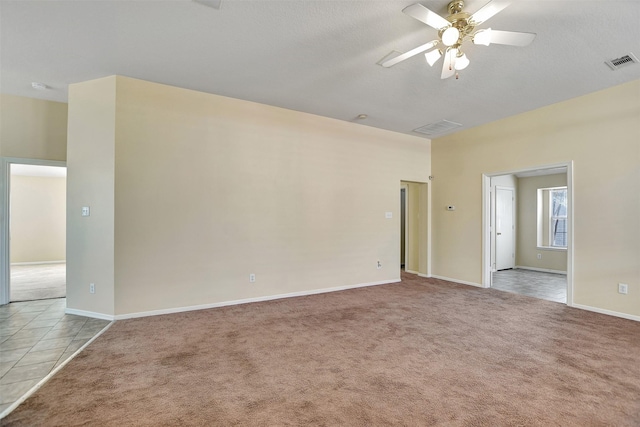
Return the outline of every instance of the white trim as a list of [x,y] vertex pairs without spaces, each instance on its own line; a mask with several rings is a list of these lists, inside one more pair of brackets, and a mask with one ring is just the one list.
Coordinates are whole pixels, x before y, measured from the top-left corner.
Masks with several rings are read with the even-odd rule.
[[8,219],[9,213],[9,202],[10,170],[9,161],[4,158],[0,158],[0,305],[7,304],[10,302],[10,291],[9,287],[10,281],[10,257],[9,252],[10,246],[8,237],[10,228]]
[[115,315],[115,320],[120,320],[143,317],[169,314],[207,309],[235,305],[257,302],[261,302],[281,299],[319,294],[372,286],[382,285],[401,282],[399,279],[390,280],[359,284],[320,289],[267,296],[228,301],[192,306],[180,307],[125,314]]
[[537,250],[548,251],[553,251],[566,252],[568,248],[564,247],[560,247],[542,246],[537,246],[536,248]]
[[491,179],[488,175],[484,174],[482,176],[482,233],[482,287],[487,288],[491,287],[492,275],[491,274],[493,269],[491,255],[491,216],[490,212],[491,204]]
[[426,183],[427,187],[427,267],[426,276],[422,277],[431,277],[432,269],[432,219],[433,215],[432,214],[433,210],[432,205],[432,190],[431,179]]
[[107,330],[113,325],[113,321],[107,325],[92,338],[76,351],[68,358],[55,368],[46,376],[35,385],[17,400],[4,410],[0,415],[0,419],[2,419],[8,415],[22,403],[40,388],[48,381],[59,371],[89,345]]
[[574,282],[573,274],[574,268],[574,235],[573,231],[574,223],[574,214],[573,171],[573,161],[569,161],[567,164],[567,201],[568,205],[567,218],[567,305],[573,306]]
[[632,315],[604,309],[599,308],[595,307],[578,304],[572,304],[571,307],[584,310],[606,315],[622,318],[629,320],[636,321],[640,322],[640,316]]
[[424,278],[431,278],[432,276],[428,274],[417,273],[418,276]]
[[407,183],[401,182],[401,193],[404,189],[404,206],[401,207],[404,208],[404,223],[405,227],[404,232],[404,240],[405,244],[404,251],[404,263],[405,269],[407,265],[408,253],[409,249],[408,222],[408,207],[409,187]]
[[550,269],[538,268],[534,267],[522,266],[515,266],[515,269],[519,269],[535,271],[540,272],[550,273],[567,275],[567,271],[563,271]]
[[82,310],[70,308],[65,308],[65,314],[68,314],[81,316],[100,319],[104,320],[113,321],[115,320],[115,316],[101,313],[93,312]]
[[9,234],[10,230],[9,219],[10,187],[10,164],[22,164],[46,166],[53,166],[66,167],[66,161],[61,161],[7,157],[0,157],[0,305],[6,304],[10,303],[10,255]]
[[408,273],[416,275],[420,275],[420,273],[416,271],[410,270],[406,270],[405,268],[405,272]]
[[32,265],[36,265],[55,264],[66,263],[66,260],[60,260],[56,261],[46,261],[26,262],[20,262],[12,263],[9,265],[13,266]]
[[472,282],[455,279],[442,276],[435,275],[431,275],[431,278],[440,279],[438,280],[443,280],[455,283],[473,286],[483,288],[486,287],[479,283]]

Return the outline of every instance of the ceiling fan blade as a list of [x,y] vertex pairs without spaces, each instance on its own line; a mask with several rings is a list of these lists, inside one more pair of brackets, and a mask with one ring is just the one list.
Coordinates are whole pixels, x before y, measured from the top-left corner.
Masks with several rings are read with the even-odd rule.
[[488,3],[479,10],[474,13],[469,19],[477,26],[486,21],[501,11],[512,3],[512,1],[500,0],[495,0]]
[[455,53],[451,50],[447,50],[444,55],[443,67],[442,70],[441,79],[446,79],[453,76],[456,71],[454,66],[455,58]]
[[390,67],[396,64],[416,55],[432,48],[436,46],[439,40],[435,40],[415,48],[403,54],[399,55],[384,62],[381,65],[386,68]]
[[536,35],[535,33],[519,32],[492,30],[491,33],[491,44],[499,44],[517,46],[527,46],[535,39]]
[[418,3],[406,7],[402,12],[434,28],[438,30],[450,26],[450,22],[438,14],[428,9],[422,5]]

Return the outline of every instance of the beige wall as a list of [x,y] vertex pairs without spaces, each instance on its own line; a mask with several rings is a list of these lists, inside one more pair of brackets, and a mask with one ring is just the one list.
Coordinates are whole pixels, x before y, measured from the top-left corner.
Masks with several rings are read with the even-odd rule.
[[[400,237],[399,198],[400,180],[427,182],[430,171],[430,141],[355,124],[239,100],[136,80],[121,77],[72,85],[69,113],[69,186],[77,193],[115,196],[114,240],[114,311],[117,315],[214,303],[327,288],[399,280]],[[84,176],[97,176],[91,163],[110,156],[106,149],[103,156],[82,145],[91,134],[103,135],[100,147],[107,147],[115,136],[115,164],[103,171],[105,192],[93,191]],[[77,308],[89,310],[94,296],[89,295],[84,282],[104,275],[95,264],[83,263]],[[92,232],[93,225],[70,213],[69,229],[76,229],[86,223],[85,235]],[[69,210],[75,212],[83,199],[70,193]],[[115,135],[108,130],[115,93]],[[110,227],[97,234],[106,241],[112,236]],[[249,283],[249,273],[256,274],[256,283]],[[393,212],[393,219],[385,219],[385,212]],[[116,184],[112,192],[107,181]],[[379,259],[384,268],[375,268]],[[107,258],[104,270],[111,268]]]
[[67,104],[4,94],[0,94],[0,156],[7,157],[65,161],[66,157],[67,123]]
[[[566,173],[541,176],[520,178],[518,182],[517,217],[518,217],[516,263],[518,266],[566,272],[567,268],[567,250],[554,250],[537,247],[538,220],[537,216],[538,202],[537,197],[538,189],[563,186],[567,185]],[[541,254],[541,259],[537,259],[537,254]]]
[[[640,143],[640,80],[629,83],[560,103],[434,140],[432,144],[432,160],[434,180],[432,187],[433,213],[433,274],[476,283],[481,283],[482,237],[481,229],[482,207],[482,174],[525,169],[574,160],[574,210],[575,214],[574,243],[574,303],[630,315],[640,316]],[[628,283],[630,292],[625,296],[617,293],[617,282]],[[455,216],[443,209],[448,204],[456,204]]]
[[66,177],[40,177],[12,175],[10,196],[11,218],[10,263],[59,261],[66,259],[66,250],[65,246],[66,238]]
[[[115,143],[116,81],[115,76],[72,85],[69,88],[69,121],[67,161],[67,308],[111,315],[114,311],[114,213]],[[84,206],[90,207],[90,216],[82,218],[81,213]],[[89,283],[95,283],[95,294],[89,294]]]

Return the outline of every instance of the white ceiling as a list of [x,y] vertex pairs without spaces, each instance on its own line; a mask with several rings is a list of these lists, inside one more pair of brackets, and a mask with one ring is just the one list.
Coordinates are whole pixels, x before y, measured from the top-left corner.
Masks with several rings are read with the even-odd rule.
[[[394,50],[403,52],[436,38],[436,30],[400,12],[413,0],[376,1],[326,0],[223,0],[219,10],[188,0],[160,1],[5,1],[0,1],[0,92],[65,102],[68,84],[117,74],[291,109],[353,122],[360,113],[369,115],[360,124],[411,134],[415,128],[445,119],[463,124],[464,129],[640,78],[640,63],[613,72],[603,62],[632,52],[640,57],[640,1],[518,0],[480,27],[538,33],[530,47],[493,46],[471,46],[465,49],[472,64],[460,73],[460,79],[440,80],[441,62],[430,69],[422,54],[388,69],[375,64]],[[445,16],[447,0],[421,1],[427,7]],[[473,12],[485,4],[486,0],[468,0],[466,10]],[[45,83],[51,89],[38,92],[30,86],[33,81]]]

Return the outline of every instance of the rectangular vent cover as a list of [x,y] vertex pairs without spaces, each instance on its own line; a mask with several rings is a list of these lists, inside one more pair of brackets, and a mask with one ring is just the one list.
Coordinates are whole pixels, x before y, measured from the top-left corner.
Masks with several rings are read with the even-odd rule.
[[458,128],[463,125],[461,124],[446,120],[441,120],[441,121],[430,124],[414,129],[414,132],[421,133],[430,136],[439,134]]
[[639,62],[637,57],[632,53],[628,53],[630,54],[611,60],[605,62],[612,70],[616,70],[624,66],[633,64]]

